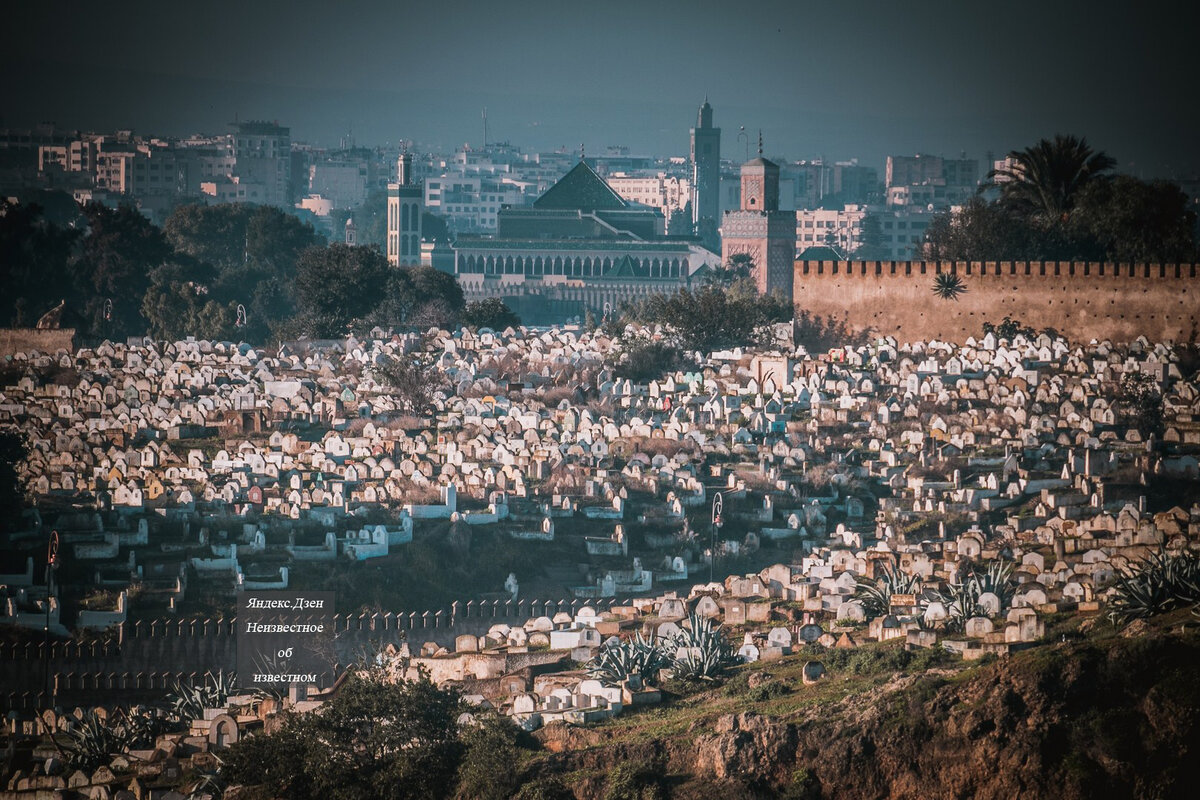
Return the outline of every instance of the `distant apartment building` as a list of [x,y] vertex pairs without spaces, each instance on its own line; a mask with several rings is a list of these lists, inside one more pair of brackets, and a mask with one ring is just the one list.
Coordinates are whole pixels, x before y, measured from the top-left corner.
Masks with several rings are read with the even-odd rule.
[[463,175],[446,174],[438,176],[425,179],[423,199],[426,209],[443,217],[450,229],[458,233],[496,233],[499,210],[505,206],[521,206],[525,204],[523,194],[520,187],[497,178],[480,175]]
[[327,200],[333,209],[352,209],[362,204],[367,197],[369,173],[367,161],[357,160],[323,160],[314,162],[308,169],[307,186],[309,195],[317,195]]
[[[923,211],[851,204],[839,209],[797,210],[796,251],[800,254],[811,247],[834,247],[843,255],[882,260],[904,260],[921,257],[926,230],[933,215]],[[866,221],[868,217],[875,218],[870,222]]]
[[[1010,156],[1006,156],[1005,158],[993,161],[991,167],[993,177],[990,179],[997,183],[1002,183],[1013,180],[1007,174],[1018,169],[1019,163],[1016,159]],[[993,174],[995,173],[1005,173],[1003,174]]]
[[175,149],[165,142],[156,141],[136,143],[102,140],[95,156],[95,188],[104,191],[142,198],[176,196],[183,192],[186,184],[186,169],[177,157]]
[[261,186],[261,204],[288,208],[292,203],[291,146],[290,129],[272,122],[253,121],[233,124],[231,142],[234,161],[234,174],[243,186]]
[[920,154],[913,156],[888,156],[886,163],[885,180],[885,197],[887,205],[942,209],[965,202],[976,190],[980,180],[978,160],[972,159],[947,159],[937,156]]
[[659,210],[666,220],[668,231],[687,235],[691,230],[680,230],[679,217],[685,212],[692,197],[692,188],[689,180],[661,172],[651,176],[629,175],[619,172],[608,177],[606,181],[610,187],[626,200]]

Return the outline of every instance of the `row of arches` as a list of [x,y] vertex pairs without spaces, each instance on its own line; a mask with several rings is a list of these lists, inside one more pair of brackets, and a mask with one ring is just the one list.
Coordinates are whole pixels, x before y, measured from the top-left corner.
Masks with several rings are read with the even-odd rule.
[[[459,255],[459,273],[492,275],[513,274],[530,276],[551,275],[564,275],[576,277],[599,277],[609,274],[622,260],[609,257],[580,257],[509,255]],[[630,265],[635,276],[645,278],[677,278],[686,273],[688,267],[687,258],[630,258]]]
[[406,232],[419,230],[419,204],[414,202],[408,203],[398,203],[394,202],[389,204],[388,211],[388,230]]

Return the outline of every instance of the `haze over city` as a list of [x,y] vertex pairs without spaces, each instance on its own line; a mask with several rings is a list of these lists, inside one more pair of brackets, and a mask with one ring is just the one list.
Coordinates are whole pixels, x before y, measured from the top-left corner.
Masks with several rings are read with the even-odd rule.
[[5,87],[0,97],[0,800],[664,800],[977,798],[1192,800],[1200,768],[1200,163],[1195,10],[1182,4],[686,2],[149,2],[17,4],[0,28]]
[[210,2],[201,7],[132,0],[111,13],[77,2],[22,3],[10,11],[1,36],[7,75],[2,124],[13,128],[54,120],[60,127],[175,135],[221,130],[233,119],[275,119],[292,127],[294,139],[331,147],[351,132],[358,144],[377,145],[410,138],[422,149],[449,152],[466,142],[482,144],[481,111],[487,107],[491,138],[535,150],[626,145],[639,154],[684,153],[687,123],[706,94],[717,110],[725,158],[744,157],[738,126],[765,131],[767,153],[792,158],[852,158],[877,166],[887,154],[925,152],[947,156],[994,157],[1054,132],[1081,133],[1116,157],[1122,170],[1145,177],[1191,175],[1200,165],[1194,142],[1200,111],[1189,95],[1198,71],[1191,47],[1198,16],[1191,5],[1150,3],[882,3],[825,5],[774,1],[748,5],[726,2],[488,3],[482,2],[406,3]]

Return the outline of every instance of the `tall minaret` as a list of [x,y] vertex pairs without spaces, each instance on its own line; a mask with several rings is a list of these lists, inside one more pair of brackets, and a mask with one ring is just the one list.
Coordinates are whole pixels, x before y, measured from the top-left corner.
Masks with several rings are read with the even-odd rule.
[[727,264],[733,255],[748,255],[752,264],[752,273],[759,291],[764,294],[777,292],[789,298],[793,297],[796,226],[796,212],[779,210],[779,166],[763,156],[762,136],[760,131],[757,157],[746,162],[741,169],[741,202],[739,210],[725,212],[721,231],[722,261]]
[[386,257],[393,266],[417,266],[421,264],[422,213],[423,209],[423,186],[415,182],[413,176],[413,158],[405,143],[397,162],[397,182],[388,184]]
[[720,248],[718,233],[720,201],[720,129],[712,126],[712,109],[706,97],[698,112],[697,126],[691,129],[692,203],[693,226],[703,245],[714,252]]

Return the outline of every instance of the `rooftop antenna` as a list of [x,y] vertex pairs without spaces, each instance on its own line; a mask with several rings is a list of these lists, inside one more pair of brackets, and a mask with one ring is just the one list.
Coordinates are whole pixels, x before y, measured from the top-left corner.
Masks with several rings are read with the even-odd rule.
[[482,111],[483,129],[483,145],[485,149],[488,145],[487,111],[485,106]]

